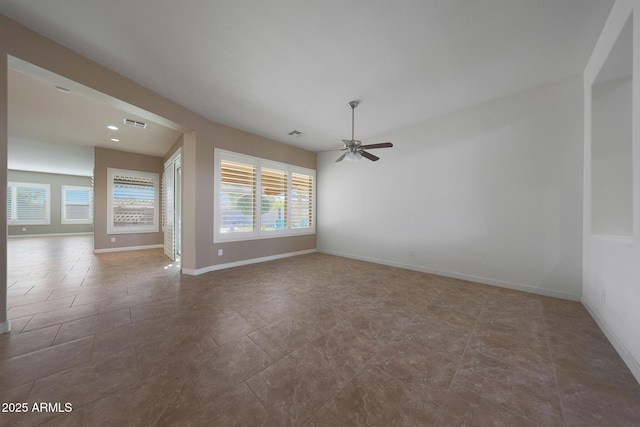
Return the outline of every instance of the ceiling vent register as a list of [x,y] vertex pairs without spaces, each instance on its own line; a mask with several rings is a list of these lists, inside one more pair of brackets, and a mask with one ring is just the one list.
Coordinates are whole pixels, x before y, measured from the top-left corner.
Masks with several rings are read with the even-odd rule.
[[140,128],[145,129],[146,129],[147,125],[146,123],[138,121],[131,119],[125,118],[124,120],[124,124]]

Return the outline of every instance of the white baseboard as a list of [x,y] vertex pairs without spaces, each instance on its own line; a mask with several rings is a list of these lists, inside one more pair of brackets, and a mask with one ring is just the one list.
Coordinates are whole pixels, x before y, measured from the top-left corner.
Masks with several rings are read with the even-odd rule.
[[0,323],[0,334],[2,334],[7,333],[11,331],[11,324],[9,320],[7,320],[5,321]]
[[587,310],[616,350],[632,373],[636,380],[640,383],[640,364],[628,350],[615,333],[608,325],[598,314],[596,310],[590,305],[586,299],[582,298],[581,302]]
[[264,257],[244,260],[223,264],[219,264],[197,269],[182,269],[183,274],[195,276],[214,271],[230,268],[246,265],[269,261],[285,258],[317,252],[317,249],[310,249],[301,251],[280,254]]
[[99,249],[94,249],[93,253],[104,253],[117,252],[128,251],[141,250],[152,249],[165,248],[161,243],[156,245],[134,246]]
[[564,299],[579,302],[580,300],[580,295],[576,295],[560,291],[547,289],[534,286],[521,284],[495,279],[453,272],[431,268],[372,258],[332,251],[326,251],[320,250],[319,252],[333,255],[386,265],[447,277],[495,286],[510,289],[541,295]]
[[436,270],[436,275],[460,279],[514,290],[540,295],[580,302],[580,296],[556,290],[549,289],[528,285],[488,278],[477,276],[439,270]]
[[6,237],[11,238],[18,238],[39,237],[50,237],[71,236],[88,235],[92,235],[95,233],[91,232],[78,232],[76,233],[60,233],[38,234],[17,234],[9,235]]

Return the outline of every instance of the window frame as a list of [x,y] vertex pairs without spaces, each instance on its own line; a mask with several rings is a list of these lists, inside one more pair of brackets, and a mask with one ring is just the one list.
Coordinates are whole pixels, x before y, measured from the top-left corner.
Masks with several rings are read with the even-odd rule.
[[[107,168],[107,196],[108,200],[107,207],[107,234],[135,234],[154,233],[159,232],[160,198],[159,177],[159,173],[111,168]],[[138,177],[142,179],[151,179],[153,183],[154,193],[154,213],[153,224],[149,225],[135,226],[118,226],[114,224],[114,175],[127,175],[133,177]]]
[[[67,185],[61,185],[61,217],[60,215],[61,224],[65,225],[82,224],[84,225],[89,224],[93,224],[93,189],[87,186]],[[88,191],[89,201],[88,199],[89,213],[89,217],[86,219],[66,219],[66,208],[67,204],[66,197],[66,190],[84,190]]]
[[[51,225],[51,184],[18,182],[10,181],[7,184],[7,199],[11,198],[11,208],[7,207],[7,225]],[[17,218],[18,213],[17,194],[15,190],[19,187],[36,188],[45,190],[45,219],[41,220],[21,220]]]
[[[213,243],[256,240],[268,238],[287,237],[301,235],[316,234],[316,174],[315,170],[229,151],[216,148],[214,152],[214,224]],[[256,176],[254,193],[256,199],[253,212],[255,220],[253,231],[249,231],[225,233],[221,231],[222,219],[222,214],[220,202],[222,189],[221,169],[223,161],[227,161],[255,166]],[[263,214],[258,214],[262,208],[262,172],[263,168],[285,172],[287,177],[286,192],[286,210],[284,214],[286,221],[283,228],[263,229]],[[292,227],[292,205],[291,201],[292,191],[292,177],[293,173],[306,175],[312,177],[312,196],[311,219],[309,227]]]

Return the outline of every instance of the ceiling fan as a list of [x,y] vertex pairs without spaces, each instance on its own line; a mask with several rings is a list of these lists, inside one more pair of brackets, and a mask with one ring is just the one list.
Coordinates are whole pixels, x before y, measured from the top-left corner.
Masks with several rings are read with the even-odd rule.
[[393,147],[393,143],[389,142],[379,143],[366,145],[362,145],[362,141],[354,139],[354,110],[358,105],[358,101],[352,101],[348,104],[352,112],[352,136],[351,140],[342,139],[345,147],[339,150],[345,151],[335,162],[339,162],[343,160],[352,161],[357,161],[364,157],[372,161],[376,161],[380,158],[363,150],[367,149],[388,148]]

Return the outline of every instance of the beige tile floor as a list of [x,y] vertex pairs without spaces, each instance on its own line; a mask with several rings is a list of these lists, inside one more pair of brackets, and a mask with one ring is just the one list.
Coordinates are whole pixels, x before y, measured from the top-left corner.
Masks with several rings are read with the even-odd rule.
[[[28,403],[28,413],[0,413],[0,425],[119,426],[184,425],[307,426],[462,426],[640,426],[640,386],[581,304],[321,254],[314,254],[209,273],[198,277],[183,276],[158,250],[93,255],[91,237],[79,237],[10,239],[9,244],[9,313],[13,332],[0,336],[0,403]],[[71,404],[72,412],[33,412],[33,403]]]

